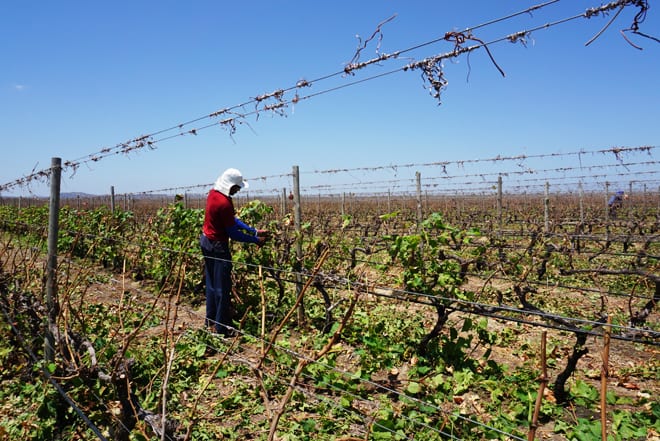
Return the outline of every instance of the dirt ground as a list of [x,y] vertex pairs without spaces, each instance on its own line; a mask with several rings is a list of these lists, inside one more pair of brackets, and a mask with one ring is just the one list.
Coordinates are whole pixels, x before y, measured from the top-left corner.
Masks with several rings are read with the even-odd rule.
[[[634,372],[640,372],[640,367],[647,366],[649,372],[657,372],[660,364],[660,350],[658,346],[635,344],[625,341],[613,339],[610,342],[608,367],[607,389],[617,396],[626,396],[636,399],[642,398],[653,400],[660,396],[660,379],[647,376],[636,376]],[[152,302],[155,295],[141,283],[116,274],[102,277],[90,285],[85,294],[87,301],[118,305],[122,302]],[[532,355],[526,357],[514,354],[510,346],[525,344],[533,348],[540,348],[541,336],[544,328],[523,324],[516,327],[516,340],[505,347],[494,346],[491,357],[495,362],[512,367],[518,366],[522,363],[539,363],[540,356]],[[600,390],[601,384],[601,372],[603,368],[603,339],[598,337],[588,337],[586,345],[589,352],[580,359],[573,381],[578,379],[588,382]],[[201,296],[194,304],[182,302],[177,309],[177,320],[176,331],[181,332],[192,329],[202,329],[204,325],[204,301]],[[565,360],[571,348],[573,337],[562,331],[547,330],[547,341],[564,341],[563,345],[553,345],[548,343],[549,356],[564,361],[558,362],[554,368],[548,368],[549,379],[554,379],[565,366]],[[565,437],[553,433],[554,422],[550,421],[542,425],[537,432],[537,439],[556,441],[563,441]],[[247,359],[255,358],[259,348],[250,348],[243,345],[234,358]],[[513,324],[501,320],[489,319],[489,330],[501,332]],[[397,376],[399,380],[404,381],[409,366],[405,364],[398,368]],[[428,323],[432,324],[435,318],[430,307],[423,308]],[[569,406],[566,410],[568,418],[577,416],[578,410]],[[148,329],[149,334],[156,334],[163,331],[162,325]],[[544,400],[553,400],[552,392],[546,389]],[[351,371],[350,357],[346,357],[345,370]],[[659,441],[660,435],[652,434],[646,440]],[[460,320],[460,316],[453,316],[447,326]],[[659,312],[653,311],[652,320],[658,320]],[[402,313],[411,313],[409,305]],[[377,382],[381,379],[375,374],[373,381]],[[382,373],[384,379],[389,373]],[[469,400],[471,396],[467,395],[465,399]]]
[[[649,372],[653,371],[657,372],[660,365],[660,346],[636,344],[626,341],[611,339],[609,348],[607,389],[618,397],[629,397],[635,400],[641,399],[652,400],[660,395],[660,379],[634,375],[640,371],[640,366],[646,366]],[[531,363],[540,368],[540,346],[544,329],[546,333],[548,359],[555,358],[558,362],[547,370],[550,383],[563,369],[575,338],[569,333],[526,324],[517,325],[503,320],[489,319],[489,331],[502,332],[508,327],[516,327],[516,341],[505,346],[494,346],[491,357],[497,363],[514,368],[524,363]],[[569,382],[579,380],[584,381],[601,390],[601,373],[604,367],[603,356],[605,350],[603,338],[591,335],[585,344],[589,352],[580,359],[575,373]],[[153,294],[147,292],[139,282],[124,280],[120,277],[112,277],[109,283],[99,283],[91,286],[89,293],[97,302],[118,302],[118,297],[121,292],[144,299],[153,298]],[[197,304],[191,305],[181,304],[177,312],[178,318],[177,329],[182,332],[188,329],[203,329],[205,307],[202,297]],[[542,423],[537,430],[537,439],[553,441],[565,441],[564,435],[553,433],[554,421]],[[252,348],[242,345],[231,359],[245,360],[258,359],[259,348]],[[510,348],[525,344],[535,350],[529,355],[516,355]],[[405,363],[397,371],[397,379],[401,382],[405,382],[409,364]],[[569,406],[566,409],[566,417],[570,420],[582,415],[579,409]],[[430,308],[416,306],[412,309],[422,309],[431,327],[435,318]],[[389,372],[383,372],[372,377],[373,382],[393,380]],[[457,314],[450,319],[446,326],[456,325],[463,318]],[[347,371],[352,371],[351,357],[345,357],[346,366],[337,366]],[[546,387],[544,394],[544,400],[554,401],[552,391]],[[647,440],[660,441],[660,434],[650,434]],[[150,333],[157,333],[162,331],[161,327],[150,328]],[[410,306],[406,306],[404,313],[412,313]],[[365,411],[374,404],[365,402]],[[588,415],[598,419],[599,415]],[[467,393],[466,400],[472,399]],[[657,320],[657,312],[652,317]],[[246,380],[254,381],[254,377]],[[216,386],[222,389],[222,384]]]

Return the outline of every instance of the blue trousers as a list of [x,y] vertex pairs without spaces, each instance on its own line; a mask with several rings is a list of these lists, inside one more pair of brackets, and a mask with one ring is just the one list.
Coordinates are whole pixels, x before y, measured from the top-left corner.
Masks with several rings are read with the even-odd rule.
[[228,244],[224,243],[211,241],[204,234],[200,238],[200,244],[204,258],[205,268],[206,300],[206,327],[214,327],[216,332],[223,334],[228,332],[226,325],[232,326],[231,316],[232,281],[231,276],[232,268],[231,255]]

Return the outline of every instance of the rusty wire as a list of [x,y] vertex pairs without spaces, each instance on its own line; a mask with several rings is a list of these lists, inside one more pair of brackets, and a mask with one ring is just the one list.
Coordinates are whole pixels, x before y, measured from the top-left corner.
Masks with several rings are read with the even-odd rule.
[[[372,35],[363,42],[359,35],[356,36],[360,44],[359,44],[357,49],[351,61],[346,65],[348,66],[357,64],[360,58],[361,53],[374,38],[378,37],[377,42],[376,48],[375,50],[376,54],[380,54],[380,47],[382,42],[383,36],[382,31],[382,27],[389,22],[395,19],[397,14],[395,14],[390,17],[384,20],[378,24]],[[350,70],[346,72],[346,73],[350,73]]]
[[355,171],[375,171],[387,169],[410,168],[438,166],[442,166],[452,164],[457,164],[461,166],[468,163],[476,163],[506,161],[516,161],[535,158],[540,159],[568,156],[574,156],[591,154],[593,155],[598,154],[603,155],[614,154],[617,160],[622,160],[621,153],[627,153],[644,152],[650,154],[660,146],[646,146],[626,147],[618,146],[609,148],[590,151],[582,150],[565,153],[552,153],[533,155],[522,155],[506,156],[498,155],[492,158],[486,158],[465,160],[417,163],[411,163],[395,165],[388,165],[372,167],[363,167],[338,169],[316,170],[309,173],[333,173]]
[[[640,32],[638,27],[644,20],[648,7],[648,0],[620,0],[595,8],[590,8],[584,13],[540,26],[533,29],[520,31],[490,42],[484,42],[473,35],[471,30],[524,13],[530,13],[559,0],[553,0],[545,3],[533,6],[517,13],[470,28],[462,32],[449,32],[439,39],[389,54],[381,54],[374,59],[358,63],[361,49],[357,51],[352,60],[342,71],[321,77],[313,81],[301,80],[294,86],[257,96],[249,101],[146,135],[106,148],[76,160],[69,160],[64,162],[63,168],[72,170],[73,175],[82,164],[97,162],[112,155],[127,154],[143,148],[155,150],[158,142],[186,135],[197,135],[200,130],[219,125],[228,131],[231,138],[236,131],[238,124],[247,124],[246,117],[252,115],[259,116],[261,112],[268,112],[285,117],[288,105],[325,93],[401,71],[405,71],[418,69],[422,71],[423,80],[429,84],[428,88],[434,98],[439,100],[441,93],[448,84],[442,69],[443,59],[454,58],[482,47],[503,76],[505,72],[498,66],[489,50],[488,46],[501,41],[524,42],[534,31],[544,29],[579,18],[588,18],[627,6],[634,6],[641,8],[629,29],[624,30],[658,41],[654,38]],[[442,40],[454,43],[454,49],[450,52],[429,57],[386,73],[302,97],[297,92],[304,87],[309,87],[314,83],[339,75],[345,75],[374,64],[395,58],[404,53]],[[22,177],[11,182],[0,185],[0,192],[18,186],[26,186],[32,182],[47,179],[50,175],[50,169],[44,169]],[[183,131],[183,127],[207,119],[214,119],[228,114],[233,116],[209,124]],[[365,43],[364,47],[374,38],[378,37],[378,53],[382,36],[381,27],[395,17],[391,17],[378,25],[377,29]],[[234,111],[255,102],[254,111],[241,114]],[[181,133],[159,138],[157,136],[177,128]],[[290,100],[285,100],[285,94],[295,90],[295,96]],[[479,44],[467,47],[462,45],[469,40]]]
[[639,31],[639,25],[645,20],[647,12],[649,8],[648,0],[635,0],[629,1],[619,0],[597,8],[591,8],[584,12],[584,17],[589,18],[599,15],[605,15],[612,10],[618,8],[615,14],[609,22],[593,37],[584,44],[587,46],[597,39],[616,19],[626,6],[632,6],[640,9],[634,17],[630,28],[622,29],[620,32],[625,41],[638,50],[642,50],[642,48],[634,43],[626,36],[626,32],[630,32],[637,35],[644,37],[656,42],[660,42],[658,38],[646,34]]
[[[603,182],[614,177],[630,176],[630,172],[569,175],[566,173],[579,172],[590,172],[617,167],[628,169],[633,166],[652,167],[657,168],[659,161],[655,160],[610,164],[582,165],[540,169],[533,169],[520,162],[529,159],[545,159],[550,155],[536,155],[530,156],[522,155],[513,157],[499,157],[465,161],[449,161],[421,164],[390,165],[367,168],[360,168],[359,171],[381,171],[387,168],[397,173],[400,168],[425,167],[440,168],[441,176],[425,176],[423,188],[437,188],[441,186],[446,189],[447,181],[462,179],[454,185],[471,186],[489,184],[483,189],[490,189],[496,182],[498,177],[531,176],[514,182],[507,188],[524,188],[524,183],[561,181],[560,185],[573,187],[584,180],[599,180]],[[466,162],[475,162],[508,161],[515,162],[520,169],[487,173],[477,173],[451,174],[447,167],[452,166],[463,168]],[[643,146],[643,147],[628,148],[614,147],[610,149],[551,154],[555,157],[567,156],[602,155],[614,154],[617,162],[623,158],[623,153],[649,153],[654,147]],[[408,187],[415,188],[414,178],[398,179],[360,180],[359,185],[364,189],[384,188],[388,189]],[[139,195],[177,192],[210,187],[210,183],[156,189],[129,193],[135,195]],[[303,192],[349,188],[354,189],[356,182],[339,184],[320,184],[307,187]],[[249,182],[260,181],[266,182],[272,179],[292,178],[290,173],[276,175],[252,177],[248,178]],[[305,172],[301,174],[350,173],[358,169],[335,169],[321,171]],[[658,175],[659,171],[635,171],[636,178],[642,175]],[[549,177],[543,175],[552,172],[562,173],[562,176]],[[258,189],[251,189],[250,193],[259,193]],[[278,192],[279,188],[273,188],[271,192]],[[576,182],[565,182],[569,178]],[[518,187],[514,186],[515,182],[519,182]],[[638,178],[635,182],[642,182]]]

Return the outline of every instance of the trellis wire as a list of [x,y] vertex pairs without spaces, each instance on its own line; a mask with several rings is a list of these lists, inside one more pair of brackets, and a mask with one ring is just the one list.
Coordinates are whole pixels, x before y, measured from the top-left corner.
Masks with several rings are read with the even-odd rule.
[[[599,326],[598,321],[541,312],[537,312],[505,305],[496,305],[441,296],[440,295],[419,293],[413,291],[401,289],[391,289],[385,286],[373,286],[381,291],[376,292],[364,283],[344,278],[339,278],[334,283],[327,285],[336,288],[351,286],[361,287],[374,296],[425,304],[432,305],[432,300],[437,300],[453,302],[476,309],[465,312],[479,314],[488,309],[495,308],[503,311],[536,316],[543,318],[563,320],[579,325]],[[298,284],[300,280],[310,276],[305,272],[240,262],[233,262],[236,267],[244,266],[256,270],[258,267],[289,275],[288,282]],[[188,252],[152,245],[152,249],[195,257],[201,259],[201,252],[192,254]],[[110,238],[106,236],[86,235],[91,237],[95,237],[99,240],[111,240],[122,243],[126,246],[141,246],[123,239]],[[632,332],[638,328],[620,325],[610,325],[615,329]],[[632,340],[641,343],[655,345],[660,345],[660,340],[656,342],[650,342],[643,340]],[[549,325],[549,328],[560,330],[568,330],[564,327]],[[542,326],[538,322],[528,321],[520,321],[527,324]],[[614,335],[613,339],[630,340],[620,336]],[[527,281],[536,284],[543,286],[543,282],[537,282]],[[649,299],[646,297],[637,295],[636,297],[642,299]],[[384,290],[389,290],[392,294],[384,294]],[[587,332],[598,337],[599,333]],[[568,286],[565,288],[574,289],[578,287]],[[503,316],[502,319],[508,320]]]
[[[284,109],[303,100],[309,99],[319,95],[402,71],[422,69],[426,78],[431,84],[430,90],[435,89],[434,96],[438,99],[441,90],[446,86],[439,63],[444,59],[453,58],[483,47],[490,56],[489,45],[505,41],[514,43],[522,41],[533,32],[543,30],[580,18],[589,18],[618,8],[622,9],[629,6],[634,6],[640,9],[630,29],[635,33],[647,37],[638,31],[639,25],[644,19],[648,5],[646,1],[618,0],[605,5],[590,8],[579,14],[530,29],[513,33],[486,43],[472,35],[472,30],[540,9],[555,2],[551,1],[530,7],[516,13],[475,26],[466,28],[463,32],[449,32],[440,38],[389,54],[381,54],[377,58],[363,62],[349,63],[342,71],[320,77],[312,81],[300,80],[293,86],[257,96],[248,101],[145,135],[130,140],[74,160],[65,161],[63,169],[72,169],[74,173],[81,165],[99,160],[117,154],[127,154],[144,148],[157,149],[157,143],[186,135],[196,135],[200,131],[220,124],[232,134],[236,131],[236,125],[244,123],[245,117],[251,115],[258,117],[261,112],[272,112],[276,114],[283,114]],[[309,95],[301,98],[297,94],[290,100],[283,99],[286,93],[306,87],[310,87],[312,83],[319,82],[339,75],[348,74],[371,65],[398,58],[401,54],[442,40],[455,42],[454,51],[429,57],[420,61],[413,62],[392,71]],[[24,176],[14,181],[0,185],[0,192],[19,186],[29,185],[32,181],[47,178],[50,174],[50,169],[44,169]],[[183,127],[208,119],[213,119],[228,115],[237,115],[185,131],[182,131]],[[244,107],[251,103],[255,103],[255,111],[237,114],[236,110]],[[467,47],[460,46],[466,39],[479,42],[479,44]],[[179,133],[155,139],[153,137],[179,129]],[[275,104],[263,104],[273,99]],[[359,58],[359,51],[354,58]]]
[[[496,318],[501,318],[505,320],[509,320],[531,324],[538,326],[544,326],[540,324],[522,320],[513,319],[509,317],[486,314],[482,315],[488,316],[492,316]],[[484,306],[476,302],[458,302],[471,306]],[[583,320],[578,320],[578,322],[583,324],[588,323],[590,324],[599,323],[597,322]],[[540,315],[547,318],[554,318],[559,317],[552,315]],[[505,311],[509,311],[513,310],[505,307],[501,307],[499,308]],[[419,293],[414,293],[401,291],[406,294],[419,295]],[[523,312],[529,315],[530,311],[522,310],[518,310],[518,312]],[[558,327],[552,327],[555,329],[561,330],[566,328]],[[410,301],[409,299],[405,299],[397,298],[399,300],[405,300]],[[351,284],[353,282],[346,281],[345,283]],[[471,310],[464,312],[475,313]],[[344,281],[340,284],[344,287]],[[454,301],[456,299],[448,299]],[[394,391],[398,394],[400,392]],[[423,402],[425,404],[429,404],[424,402]],[[488,427],[487,425],[483,427]]]

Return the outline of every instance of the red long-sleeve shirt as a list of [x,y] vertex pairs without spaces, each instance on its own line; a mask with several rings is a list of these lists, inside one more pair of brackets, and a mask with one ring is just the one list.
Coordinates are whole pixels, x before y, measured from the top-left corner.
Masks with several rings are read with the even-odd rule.
[[229,237],[226,230],[236,224],[235,215],[235,211],[232,199],[216,190],[211,189],[207,198],[204,222],[203,227],[203,232],[210,240],[214,241],[229,242]]

